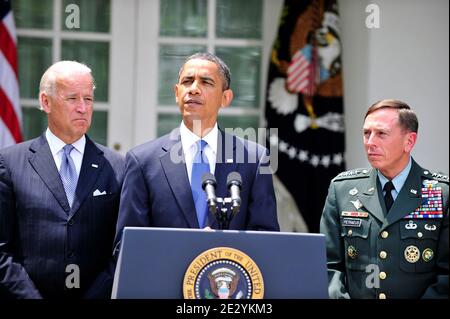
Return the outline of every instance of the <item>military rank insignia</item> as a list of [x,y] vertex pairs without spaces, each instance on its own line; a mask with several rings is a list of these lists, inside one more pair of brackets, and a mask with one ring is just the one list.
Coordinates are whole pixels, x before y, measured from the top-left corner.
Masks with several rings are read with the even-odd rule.
[[414,211],[405,216],[404,218],[411,219],[416,219],[443,218],[442,190],[442,188],[435,186],[438,182],[434,180],[425,180],[423,183],[424,187],[421,188],[421,192],[422,204]]

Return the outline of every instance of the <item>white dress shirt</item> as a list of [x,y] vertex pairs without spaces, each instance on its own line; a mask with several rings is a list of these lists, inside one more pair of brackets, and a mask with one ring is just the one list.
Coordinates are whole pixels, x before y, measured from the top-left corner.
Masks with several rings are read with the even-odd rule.
[[217,149],[218,129],[217,122],[211,131],[205,136],[201,138],[196,135],[185,126],[184,122],[181,122],[180,131],[183,153],[186,165],[189,181],[191,184],[192,166],[196,150],[195,144],[198,140],[202,139],[206,141],[207,145],[204,150],[205,155],[208,159],[209,164],[211,173],[214,174],[215,170],[216,159]]
[[[48,143],[54,160],[59,173],[61,165],[63,153],[63,147],[67,144],[63,142],[63,141],[53,134],[49,128],[47,128],[46,133],[46,138]],[[85,134],[80,139],[73,143],[72,144],[74,147],[70,154],[74,162],[77,175],[79,176],[80,174],[83,156],[85,148],[86,142]]]

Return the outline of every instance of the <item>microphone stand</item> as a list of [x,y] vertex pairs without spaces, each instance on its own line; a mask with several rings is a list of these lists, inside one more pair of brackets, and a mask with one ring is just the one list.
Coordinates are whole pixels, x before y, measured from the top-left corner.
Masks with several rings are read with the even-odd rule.
[[216,220],[217,220],[219,225],[219,229],[224,230],[228,230],[230,225],[230,223],[234,216],[238,211],[238,209],[233,209],[231,214],[228,213],[228,205],[229,207],[232,201],[230,197],[222,198],[218,197],[216,198],[218,205],[214,206],[209,206],[209,210],[214,216],[215,214]]

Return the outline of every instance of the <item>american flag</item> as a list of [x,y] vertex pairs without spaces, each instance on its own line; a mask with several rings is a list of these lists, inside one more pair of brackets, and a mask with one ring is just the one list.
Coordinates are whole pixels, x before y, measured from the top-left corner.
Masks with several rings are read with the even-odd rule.
[[316,82],[315,61],[314,62],[315,55],[314,48],[308,45],[301,49],[296,52],[293,56],[290,64],[287,71],[287,85],[290,92],[295,93],[301,93],[310,96],[314,94]]
[[21,124],[21,111],[19,101],[18,77],[16,41],[15,27],[13,15],[11,8],[11,1],[7,0],[0,0],[0,148],[2,148],[22,141]]

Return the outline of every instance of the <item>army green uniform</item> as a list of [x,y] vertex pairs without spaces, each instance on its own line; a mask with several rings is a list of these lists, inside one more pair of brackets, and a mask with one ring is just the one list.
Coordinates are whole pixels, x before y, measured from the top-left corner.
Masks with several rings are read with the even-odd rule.
[[449,185],[448,176],[433,173],[420,167],[413,159],[411,170],[391,209],[387,215],[380,183],[375,169],[359,169],[341,173],[332,180],[321,220],[321,233],[326,234],[329,284],[329,293],[331,298],[448,298],[449,274]]

